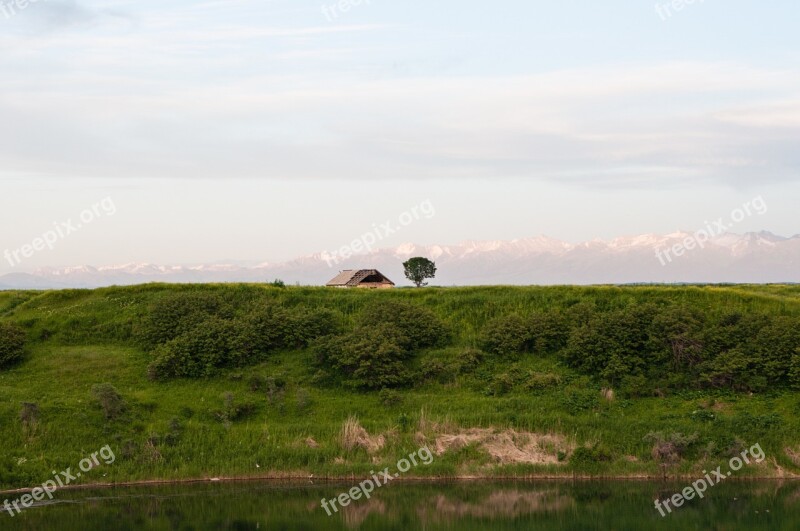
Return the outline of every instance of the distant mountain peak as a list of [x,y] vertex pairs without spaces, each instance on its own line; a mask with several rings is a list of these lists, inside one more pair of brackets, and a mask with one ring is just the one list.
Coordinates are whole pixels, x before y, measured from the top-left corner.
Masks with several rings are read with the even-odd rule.
[[664,259],[663,251],[686,245],[695,235],[684,230],[666,234],[645,234],[618,237],[608,241],[599,239],[573,244],[544,235],[508,240],[466,240],[454,245],[421,245],[409,242],[393,247],[378,249],[333,264],[326,253],[317,253],[283,263],[230,261],[191,265],[159,265],[143,262],[98,266],[85,265],[59,268],[42,268],[30,273],[12,273],[0,277],[0,289],[34,289],[123,285],[151,282],[195,283],[200,282],[266,282],[279,278],[288,283],[323,285],[341,269],[377,268],[396,282],[403,280],[402,262],[415,255],[430,257],[437,262],[438,272],[435,285],[513,284],[586,284],[660,282],[664,283],[771,282],[800,282],[800,234],[786,238],[767,231],[721,234],[680,254]]

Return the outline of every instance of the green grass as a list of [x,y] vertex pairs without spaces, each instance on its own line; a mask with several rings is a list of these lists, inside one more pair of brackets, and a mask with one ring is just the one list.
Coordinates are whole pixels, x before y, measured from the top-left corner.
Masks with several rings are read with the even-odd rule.
[[[377,394],[315,384],[311,351],[280,352],[258,366],[224,371],[210,379],[152,382],[145,377],[150,355],[134,345],[136,326],[154,301],[176,291],[207,290],[219,292],[236,305],[263,298],[287,304],[335,309],[349,322],[370,301],[380,298],[409,300],[428,307],[449,324],[456,335],[451,346],[423,353],[421,358],[446,358],[476,344],[479,331],[490,318],[509,313],[558,308],[586,300],[611,310],[632,301],[681,301],[711,313],[734,309],[780,315],[800,316],[800,286],[583,287],[521,288],[503,287],[406,289],[377,292],[240,285],[171,286],[151,285],[136,287],[38,292],[0,292],[0,319],[18,322],[29,331],[30,347],[24,362],[0,373],[0,441],[5,461],[0,461],[0,488],[37,485],[51,477],[51,471],[70,467],[108,443],[117,456],[116,463],[87,473],[80,483],[291,474],[346,477],[388,467],[419,447],[419,423],[421,416],[450,429],[479,427],[562,434],[574,445],[597,444],[608,450],[613,460],[587,472],[569,465],[496,465],[485,451],[473,446],[439,455],[431,466],[412,469],[408,476],[593,474],[606,475],[661,475],[643,437],[652,431],[697,433],[700,438],[689,459],[669,470],[671,474],[688,474],[725,462],[718,451],[735,438],[762,445],[770,459],[789,472],[800,472],[784,450],[800,445],[800,394],[786,390],[754,395],[718,391],[689,391],[660,398],[602,400],[599,384],[564,367],[556,359],[528,356],[514,363],[488,359],[473,375],[458,377],[446,384],[426,383],[398,391],[401,403],[386,407]],[[495,375],[512,371],[561,375],[563,384],[531,392],[519,386],[501,396],[487,396],[486,385]],[[362,450],[347,453],[338,441],[343,422],[354,414],[371,435],[387,434],[387,445],[373,456]],[[92,399],[91,386],[105,382],[113,384],[129,406],[122,418],[108,421]],[[270,400],[265,390],[251,391],[248,381],[253,374],[286,379],[285,393]],[[251,404],[253,413],[226,424],[214,414],[224,408],[224,393],[232,393],[236,404]],[[19,416],[22,401],[37,403],[41,419],[33,433],[24,432]],[[775,466],[743,468],[739,476],[772,474]],[[174,417],[181,426],[173,444],[164,441]],[[692,413],[705,406],[714,412],[714,420],[702,420]],[[313,449],[303,442],[311,436],[320,446]],[[310,397],[306,405],[297,402],[304,393]]]

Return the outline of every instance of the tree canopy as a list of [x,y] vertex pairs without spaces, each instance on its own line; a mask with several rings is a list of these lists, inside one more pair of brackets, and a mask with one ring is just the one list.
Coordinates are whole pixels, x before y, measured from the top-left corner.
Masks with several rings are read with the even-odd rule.
[[426,286],[428,284],[424,280],[434,278],[437,270],[435,263],[427,258],[421,257],[414,257],[403,263],[406,278],[413,282],[418,287]]

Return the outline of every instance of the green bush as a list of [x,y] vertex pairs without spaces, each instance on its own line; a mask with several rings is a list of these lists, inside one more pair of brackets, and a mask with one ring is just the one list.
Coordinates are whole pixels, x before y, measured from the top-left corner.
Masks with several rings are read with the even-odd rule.
[[576,415],[584,411],[592,410],[599,405],[599,394],[596,390],[586,389],[584,390],[574,390],[568,393],[564,399],[564,405],[566,410],[572,415]]
[[493,319],[483,328],[481,339],[482,347],[487,351],[498,356],[507,357],[531,350],[533,345],[532,337],[527,322],[521,317],[517,315],[508,315]]
[[562,384],[562,378],[560,375],[552,373],[530,373],[524,382],[524,387],[529,390],[541,391],[542,390],[558,387]]
[[[331,333],[337,329],[337,320],[335,314],[329,310],[293,309],[272,305],[260,307],[239,318],[227,319],[209,315],[204,311],[194,311],[198,308],[207,308],[211,305],[189,304],[185,298],[178,303],[169,301],[168,308],[181,307],[181,311],[160,311],[157,318],[150,319],[151,324],[158,323],[160,327],[166,323],[166,315],[173,315],[177,324],[172,330],[184,330],[182,333],[156,346],[153,352],[154,360],[149,369],[150,379],[164,379],[176,377],[198,378],[212,375],[217,369],[225,367],[243,367],[262,361],[270,352],[286,348],[297,349],[304,348],[320,337]],[[170,334],[150,334],[150,339],[168,337]],[[193,308],[189,313],[184,312],[185,308]]]
[[153,353],[155,359],[148,368],[148,376],[155,381],[176,377],[200,378],[212,375],[219,368],[239,365],[247,360],[247,354],[235,348],[239,345],[237,328],[233,322],[215,318],[211,318],[195,329],[157,347]]
[[597,314],[588,322],[573,330],[562,356],[564,361],[570,366],[586,374],[598,375],[606,382],[617,388],[626,377],[644,374],[658,374],[665,364],[663,350],[659,347],[654,346],[651,335],[653,321],[659,310],[651,304],[643,305],[632,305],[619,309]]
[[529,318],[528,323],[532,351],[538,354],[547,354],[556,353],[566,347],[570,333],[570,327],[567,318],[558,311],[547,313],[536,313]]
[[395,390],[389,389],[382,389],[379,394],[379,398],[382,405],[386,407],[393,407],[397,406],[401,404],[403,400],[401,394]]
[[395,387],[407,384],[411,378],[411,373],[406,363],[412,354],[401,346],[409,343],[408,339],[395,327],[386,323],[373,327],[360,327],[350,333],[321,340],[316,348],[317,361],[323,368],[332,367],[345,377],[345,383],[358,389],[378,389]]
[[24,351],[26,339],[26,332],[14,323],[0,323],[0,368],[6,367],[18,361],[22,358]]
[[577,470],[591,470],[596,469],[612,460],[612,454],[598,444],[590,446],[582,446],[575,449],[569,459],[570,464]]
[[231,317],[231,309],[218,294],[189,292],[173,294],[161,299],[151,307],[137,329],[137,335],[140,342],[147,348],[151,349],[192,331],[214,316]]
[[789,381],[791,385],[794,389],[800,389],[800,347],[798,347],[795,354],[792,358],[791,363],[789,369]]
[[450,337],[450,332],[446,325],[432,312],[426,308],[408,303],[396,301],[380,301],[368,305],[361,314],[359,321],[365,328],[372,327],[380,327],[387,324],[394,326],[400,333],[399,346],[410,351],[446,345]]
[[481,342],[483,348],[489,352],[502,357],[508,357],[523,353],[535,353],[542,355],[558,352],[566,346],[569,336],[569,321],[559,312],[548,313],[538,312],[526,318],[514,314],[497,317],[488,322],[482,331]]
[[482,351],[474,348],[467,348],[459,353],[456,357],[456,365],[460,374],[466,374],[472,372],[481,364],[486,354]]
[[324,309],[307,309],[303,308],[289,309],[272,305],[268,305],[253,310],[236,323],[241,331],[237,338],[238,344],[237,349],[244,354],[248,361],[258,360],[270,352],[281,349],[301,349],[307,347],[318,338],[334,333],[338,328],[338,320],[334,312]]

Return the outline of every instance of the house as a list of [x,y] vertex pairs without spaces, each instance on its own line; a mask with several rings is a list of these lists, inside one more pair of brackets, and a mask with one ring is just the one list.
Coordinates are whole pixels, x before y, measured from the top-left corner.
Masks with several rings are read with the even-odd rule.
[[376,269],[363,269],[361,270],[345,270],[341,272],[334,278],[325,285],[329,287],[348,288],[384,289],[392,288],[396,285]]

